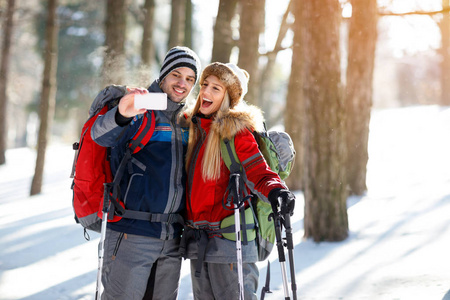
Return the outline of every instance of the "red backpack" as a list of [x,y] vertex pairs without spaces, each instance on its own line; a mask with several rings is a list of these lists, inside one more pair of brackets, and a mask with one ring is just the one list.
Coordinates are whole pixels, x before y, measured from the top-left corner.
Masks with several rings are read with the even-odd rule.
[[108,220],[113,222],[121,219],[127,211],[127,216],[133,218],[133,212],[125,210],[123,203],[120,202],[119,197],[118,186],[124,170],[124,167],[132,154],[137,152],[143,148],[150,139],[153,133],[155,126],[155,116],[153,111],[149,111],[144,115],[138,131],[129,143],[128,148],[115,176],[111,173],[109,157],[109,148],[98,145],[91,137],[91,128],[98,116],[103,115],[110,109],[118,104],[119,100],[126,94],[126,86],[119,86],[113,85],[107,87],[98,94],[90,108],[89,117],[83,127],[79,142],[73,143],[73,149],[76,151],[71,176],[73,179],[72,187],[73,191],[73,206],[76,222],[81,224],[84,228],[98,232],[101,231],[101,220],[103,204],[103,200],[105,196],[111,203],[109,211],[114,213],[109,214]]

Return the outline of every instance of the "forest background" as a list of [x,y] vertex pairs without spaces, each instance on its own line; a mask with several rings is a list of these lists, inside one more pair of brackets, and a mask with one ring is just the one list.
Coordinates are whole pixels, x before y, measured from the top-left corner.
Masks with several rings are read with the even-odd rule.
[[158,74],[161,61],[169,48],[176,45],[187,45],[198,53],[204,67],[211,61],[233,62],[250,72],[251,79],[247,101],[260,106],[264,111],[268,127],[281,126],[292,136],[297,152],[295,173],[288,181],[290,188],[305,191],[305,236],[318,241],[344,240],[348,235],[346,200],[349,195],[362,195],[366,190],[366,177],[368,128],[371,110],[412,105],[450,105],[448,86],[450,75],[450,28],[448,0],[352,0],[303,0],[144,0],[81,1],[77,0],[1,0],[0,4],[2,41],[0,93],[0,164],[5,163],[5,151],[12,148],[29,147],[37,150],[36,168],[30,194],[39,194],[45,165],[45,151],[48,143],[60,142],[70,144],[77,140],[90,104],[97,93],[105,86],[113,83],[147,87]]

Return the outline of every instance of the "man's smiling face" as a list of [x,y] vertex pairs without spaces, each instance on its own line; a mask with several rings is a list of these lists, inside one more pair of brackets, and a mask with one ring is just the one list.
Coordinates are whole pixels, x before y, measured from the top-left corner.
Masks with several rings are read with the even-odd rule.
[[175,70],[168,74],[161,83],[161,87],[162,91],[168,95],[169,99],[173,101],[178,103],[184,100],[189,94],[195,83],[195,74],[193,70],[186,67],[175,69]]

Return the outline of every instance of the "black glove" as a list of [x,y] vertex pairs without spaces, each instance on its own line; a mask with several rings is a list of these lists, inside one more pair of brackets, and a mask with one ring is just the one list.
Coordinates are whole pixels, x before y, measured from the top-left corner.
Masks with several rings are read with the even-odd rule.
[[271,202],[273,211],[277,212],[279,206],[281,209],[281,214],[285,215],[289,213],[291,217],[292,216],[294,211],[295,203],[295,197],[293,193],[288,190],[277,188],[270,191],[268,197],[269,201]]

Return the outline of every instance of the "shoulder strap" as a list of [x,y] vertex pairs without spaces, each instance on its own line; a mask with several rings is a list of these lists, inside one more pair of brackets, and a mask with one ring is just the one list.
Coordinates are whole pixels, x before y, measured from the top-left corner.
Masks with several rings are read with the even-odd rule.
[[[142,122],[137,132],[132,139],[128,145],[131,150],[132,153],[134,154],[141,150],[148,142],[153,134],[155,127],[155,114],[153,110],[152,109],[150,116],[148,112],[144,115]],[[149,123],[149,118],[150,118],[150,122]]]
[[220,145],[221,149],[222,158],[227,166],[231,173],[238,173],[242,171],[241,166],[241,164],[238,157],[237,157],[234,140],[234,136],[231,140],[225,139],[221,139]]
[[224,209],[228,209],[227,206],[230,206],[232,202],[239,207],[240,214],[242,241],[244,245],[248,244],[246,227],[245,206],[241,205],[248,199],[250,199],[245,187],[245,183],[242,174],[242,166],[237,155],[234,142],[234,136],[231,140],[225,139],[221,139],[221,148],[222,158],[230,171],[230,178],[225,195],[229,194],[225,200],[221,202]]
[[[234,136],[231,140],[225,139],[221,139],[221,151],[222,157],[227,167],[230,171],[230,178],[222,204],[223,208],[230,211],[229,207],[233,207],[233,203],[239,199],[239,198],[243,199],[247,197],[247,193],[245,189],[245,185],[242,174],[242,167],[236,153],[234,142]],[[238,182],[235,182],[237,178]]]

